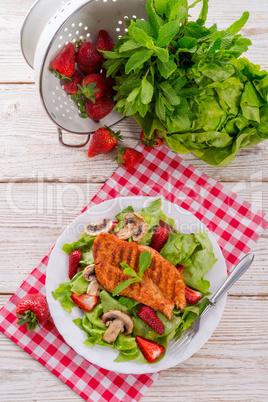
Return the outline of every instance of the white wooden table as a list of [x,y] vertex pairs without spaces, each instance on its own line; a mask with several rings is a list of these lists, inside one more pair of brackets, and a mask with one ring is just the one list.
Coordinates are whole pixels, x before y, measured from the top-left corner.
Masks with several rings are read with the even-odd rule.
[[[19,45],[19,32],[25,14],[34,0],[1,0],[0,57],[0,101],[1,107],[0,144],[0,223],[1,227],[0,270],[0,305],[4,304],[55,242],[67,224],[71,222],[114,171],[116,167],[110,154],[98,156],[92,160],[87,159],[86,149],[67,149],[58,144],[56,129],[42,108],[37,89],[34,84],[33,73],[22,57]],[[207,344],[193,357],[179,366],[165,371],[142,399],[142,402],[215,401],[268,401],[268,230],[253,248],[255,259],[253,265],[230,291],[226,308],[219,326]],[[0,333],[0,400],[4,402],[31,401],[82,401],[79,396],[9,339]],[[257,146],[243,150],[229,168],[216,168],[207,165],[191,154],[182,157],[256,206],[268,211],[268,141]],[[250,19],[242,33],[253,41],[247,56],[250,60],[268,70],[268,0],[210,0],[209,23],[217,22],[220,29],[226,28],[246,10],[250,10]],[[117,128],[122,130],[127,145],[133,146],[137,144],[140,130],[137,124],[130,118],[121,122]]]

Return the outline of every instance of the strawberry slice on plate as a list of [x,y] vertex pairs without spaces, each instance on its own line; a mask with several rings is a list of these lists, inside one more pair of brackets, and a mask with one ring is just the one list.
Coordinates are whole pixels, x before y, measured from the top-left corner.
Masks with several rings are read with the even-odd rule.
[[186,302],[189,304],[195,304],[202,296],[202,294],[198,291],[192,289],[186,286],[185,288],[185,292]]
[[68,275],[70,280],[76,275],[78,268],[81,256],[81,251],[79,250],[75,250],[71,252],[69,256],[69,266]]
[[161,345],[153,341],[151,341],[139,336],[136,336],[136,340],[139,347],[143,355],[148,362],[152,362],[156,360],[165,350],[165,348]]
[[169,230],[161,226],[158,226],[154,231],[151,241],[151,245],[149,245],[157,251],[160,252],[163,247],[166,243],[169,237]]
[[86,294],[79,295],[75,293],[72,293],[71,297],[74,302],[77,306],[82,308],[83,310],[88,311],[92,310],[94,308],[98,301],[98,296],[93,296]]
[[146,306],[142,306],[140,310],[136,314],[145,322],[156,332],[160,335],[163,335],[165,328],[163,323],[159,318],[154,310],[150,307]]

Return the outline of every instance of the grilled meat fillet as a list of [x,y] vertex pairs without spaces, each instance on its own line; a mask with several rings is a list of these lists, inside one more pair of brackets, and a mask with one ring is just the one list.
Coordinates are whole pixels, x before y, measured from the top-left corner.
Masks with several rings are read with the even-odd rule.
[[150,266],[145,272],[143,279],[145,285],[141,282],[134,283],[122,291],[120,295],[125,296],[161,311],[167,318],[171,319],[172,312],[175,305],[182,310],[184,309],[186,304],[185,297],[185,284],[180,274],[173,264],[164,259],[158,252],[149,247],[126,241],[120,240],[113,235],[108,233],[101,233],[95,240],[93,244],[93,255],[95,263],[95,271],[97,278],[100,283],[107,291],[112,292],[118,284],[130,278],[129,276],[124,274],[120,263],[125,262],[138,273],[139,269],[139,257],[142,252],[148,250],[152,256],[152,261]]

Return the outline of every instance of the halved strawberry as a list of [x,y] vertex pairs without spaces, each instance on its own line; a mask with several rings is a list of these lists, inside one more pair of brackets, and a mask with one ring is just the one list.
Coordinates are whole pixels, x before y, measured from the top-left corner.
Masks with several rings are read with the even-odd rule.
[[198,291],[192,289],[186,286],[185,288],[185,292],[186,302],[189,304],[195,304],[202,296],[202,294]]
[[165,222],[161,220],[159,220],[159,226],[161,226],[170,231],[174,233],[176,233],[176,232],[172,227],[172,226]]
[[71,297],[75,304],[83,309],[83,310],[88,311],[92,310],[94,308],[98,301],[98,296],[93,296],[86,294],[79,295],[75,293],[72,293]]
[[154,310],[150,307],[146,306],[142,306],[140,310],[136,313],[142,320],[146,322],[148,326],[149,326],[156,332],[160,335],[163,335],[165,328],[163,323],[159,318]]
[[81,251],[79,250],[75,250],[71,252],[69,256],[69,268],[68,273],[69,279],[72,279],[77,272],[81,256]]
[[165,228],[161,226],[158,226],[154,231],[151,241],[151,245],[149,245],[157,251],[160,252],[163,247],[167,241],[169,237],[169,231]]
[[181,274],[182,269],[183,271],[184,265],[178,264],[176,267]]
[[153,341],[151,341],[139,336],[136,336],[136,340],[139,347],[146,360],[149,362],[152,362],[156,360],[165,350],[165,348],[161,345]]

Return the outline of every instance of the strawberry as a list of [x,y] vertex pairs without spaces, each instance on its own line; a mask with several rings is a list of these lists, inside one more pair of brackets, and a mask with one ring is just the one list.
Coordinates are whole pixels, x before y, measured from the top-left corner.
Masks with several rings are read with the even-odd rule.
[[69,94],[73,94],[77,93],[78,89],[78,84],[81,85],[83,80],[83,78],[81,74],[76,70],[75,70],[74,74],[71,78],[72,81],[71,82],[65,81],[63,85],[63,89]]
[[103,70],[101,74],[102,75],[105,77],[106,83],[106,90],[105,95],[108,96],[112,97],[114,90],[113,91],[113,86],[115,85],[114,81],[111,76],[107,77],[106,76],[106,72],[107,74],[106,70]]
[[163,140],[157,136],[157,132],[155,129],[152,135],[151,139],[146,138],[143,129],[140,134],[140,139],[144,146],[154,148],[158,147],[162,145],[163,145]]
[[160,252],[163,247],[167,241],[169,236],[169,231],[165,228],[161,226],[158,226],[154,231],[151,241],[151,245],[149,245],[157,251]]
[[195,304],[202,296],[202,294],[201,293],[186,286],[185,288],[185,292],[186,302],[189,304]]
[[102,59],[99,53],[91,42],[87,41],[84,41],[83,43],[79,45],[77,50],[76,57],[76,62],[80,65],[82,65],[88,67],[94,67],[98,66],[101,62]]
[[114,221],[112,226],[111,231],[112,233],[114,231],[118,224],[118,222],[116,221]]
[[[106,91],[107,85],[105,77],[100,74],[93,73],[88,75],[84,78],[83,88],[82,91],[86,98],[93,100],[94,99],[98,100],[99,99],[104,96],[104,95]],[[93,94],[93,92],[96,97],[92,98]],[[99,89],[96,93],[95,88],[96,90]],[[91,90],[93,89],[95,90],[93,91]]]
[[139,347],[143,355],[148,362],[152,362],[156,360],[165,350],[165,348],[161,345],[153,341],[151,341],[139,336],[136,336],[136,340]]
[[108,115],[113,109],[114,105],[113,101],[109,98],[105,96],[100,99],[96,100],[95,103],[88,99],[86,100],[85,105],[86,112],[90,118],[98,122],[101,118],[102,119]]
[[78,268],[81,256],[81,251],[79,250],[75,250],[71,252],[69,256],[69,266],[68,275],[70,280],[76,275]]
[[85,66],[83,65],[79,65],[80,68],[83,73],[87,74],[96,73],[100,73],[101,67],[101,62],[92,67]]
[[159,220],[159,226],[161,226],[170,231],[174,233],[176,233],[176,232],[172,227],[172,226],[165,222],[161,220]]
[[142,320],[146,322],[147,326],[148,325],[156,332],[160,335],[163,335],[165,329],[164,325],[157,315],[155,311],[150,307],[146,306],[142,306],[140,310],[137,313],[137,314]]
[[182,269],[183,271],[184,265],[178,264],[176,267],[181,274]]
[[118,150],[118,155],[116,159],[118,163],[118,165],[123,165],[127,168],[131,168],[136,164],[140,162],[144,159],[144,157],[142,153],[132,148],[126,148],[122,147],[122,148]]
[[[114,47],[114,43],[112,39],[109,35],[107,31],[103,30],[100,30],[99,33],[97,41],[96,48],[99,50],[107,51],[111,51]],[[101,56],[104,57],[102,53],[100,51]]]
[[56,74],[58,78],[63,79],[66,77],[72,77],[74,73],[75,69],[75,48],[73,43],[67,43],[60,52],[55,58],[52,63],[52,67],[51,71],[56,73],[54,74]]
[[117,144],[122,138],[119,131],[115,133],[114,131],[107,127],[100,127],[93,135],[89,146],[88,153],[88,157],[92,157],[96,155],[109,152],[114,149]]
[[73,293],[72,292],[71,297],[73,301],[77,306],[82,308],[83,310],[88,311],[92,310],[94,308],[98,301],[98,296],[92,296],[85,293],[80,295]]
[[27,330],[30,331],[35,330],[36,326],[44,325],[48,320],[50,318],[50,314],[48,304],[45,296],[40,293],[35,293],[33,294],[27,294],[22,298],[17,306],[16,310],[16,314],[19,319],[18,325],[23,325],[27,323]]

